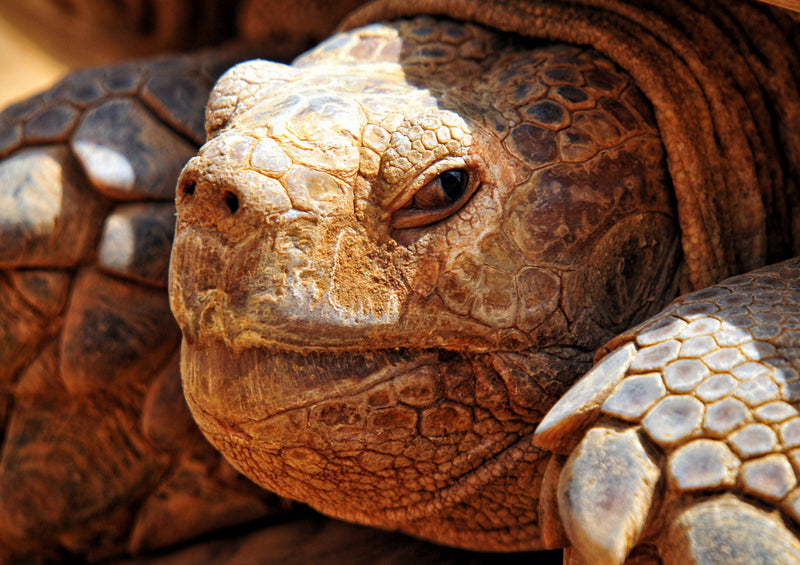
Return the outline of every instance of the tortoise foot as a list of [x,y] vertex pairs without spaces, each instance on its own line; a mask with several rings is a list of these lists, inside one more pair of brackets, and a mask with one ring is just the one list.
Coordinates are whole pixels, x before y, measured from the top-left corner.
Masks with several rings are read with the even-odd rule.
[[661,547],[663,563],[673,565],[692,563],[699,565],[726,564],[800,564],[800,543],[796,536],[776,513],[766,511],[733,495],[727,494],[689,505],[679,511],[670,526]]

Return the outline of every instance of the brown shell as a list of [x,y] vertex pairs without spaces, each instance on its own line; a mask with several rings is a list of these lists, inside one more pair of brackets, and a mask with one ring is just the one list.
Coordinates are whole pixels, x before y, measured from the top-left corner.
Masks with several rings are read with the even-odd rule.
[[169,58],[86,71],[72,75],[43,94],[7,109],[0,117],[3,144],[1,154],[0,270],[0,391],[5,437],[0,458],[0,561],[63,556],[101,558],[123,550],[139,552],[175,544],[206,532],[268,515],[277,508],[277,499],[244,483],[200,437],[185,406],[180,388],[177,352],[181,337],[171,314],[165,289],[174,222],[173,188],[178,173],[203,136],[202,119],[204,100],[218,70],[233,62],[229,55]]

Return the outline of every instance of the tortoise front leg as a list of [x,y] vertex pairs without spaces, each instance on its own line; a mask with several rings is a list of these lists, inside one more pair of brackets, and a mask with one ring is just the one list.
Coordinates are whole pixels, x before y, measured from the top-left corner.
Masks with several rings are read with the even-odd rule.
[[729,564],[750,564],[754,563],[795,564],[800,562],[800,544],[795,534],[778,512],[729,493],[705,499],[694,500],[681,507],[677,506],[670,515],[669,525],[660,544],[663,562],[667,564],[689,563],[706,564],[724,563]]
[[567,553],[567,562],[622,563],[635,547],[654,546],[664,563],[800,563],[800,546],[796,534],[800,513],[798,474],[800,431],[798,354],[800,350],[800,260],[794,259],[738,277],[683,297],[652,319],[615,340],[610,347],[622,346],[606,357],[554,406],[537,430],[537,443],[554,451],[569,454],[560,473],[555,494],[561,522],[574,550]]

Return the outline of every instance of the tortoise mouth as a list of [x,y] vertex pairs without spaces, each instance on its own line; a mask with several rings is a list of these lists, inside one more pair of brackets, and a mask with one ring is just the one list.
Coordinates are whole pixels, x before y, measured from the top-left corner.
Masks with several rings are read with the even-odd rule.
[[[183,342],[182,354],[184,391],[195,420],[211,443],[242,473],[266,489],[308,504],[329,515],[363,524],[401,530],[437,542],[476,548],[489,546],[493,531],[476,531],[474,523],[460,514],[464,508],[508,500],[514,511],[508,514],[521,538],[508,542],[517,549],[538,548],[538,489],[530,487],[529,476],[542,474],[547,459],[530,441],[534,428],[568,383],[589,361],[583,354],[558,360],[552,352],[455,352],[442,349],[388,349],[354,352],[298,352],[257,348],[235,352],[220,341],[205,344]],[[505,533],[509,524],[496,526]]]
[[[304,502],[327,514],[367,525],[396,528],[444,543],[468,544],[480,532],[464,533],[474,527],[463,523],[464,532],[445,534],[456,526],[448,524],[448,514],[485,490],[520,465],[541,466],[541,452],[529,443],[538,417],[514,414],[500,393],[507,388],[491,367],[491,354],[463,354],[440,350],[384,350],[355,353],[302,353],[261,349],[234,354],[219,343],[205,347],[184,343],[182,354],[184,391],[196,421],[210,442],[251,480],[281,495]],[[525,489],[525,496],[532,498],[524,520],[535,524],[537,491]]]
[[252,348],[237,352],[220,342],[208,344],[191,344],[183,340],[181,361],[184,392],[192,408],[199,409],[230,429],[239,429],[245,423],[256,423],[290,411],[308,408],[334,398],[357,394],[423,366],[433,366],[443,358],[453,357],[453,353],[440,350],[424,350],[388,349],[365,351],[323,351],[301,352],[286,349]]

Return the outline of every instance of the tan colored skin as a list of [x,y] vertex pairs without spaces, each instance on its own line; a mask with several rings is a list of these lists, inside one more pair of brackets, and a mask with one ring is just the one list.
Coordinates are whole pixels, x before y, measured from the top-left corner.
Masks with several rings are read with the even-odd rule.
[[[203,108],[216,75],[236,62],[235,53],[226,52],[102,67],[72,75],[48,91],[0,113],[0,361],[0,418],[3,440],[0,455],[0,563],[79,563],[131,558],[137,563],[234,565],[259,554],[263,564],[352,563],[352,554],[380,563],[485,562],[486,558],[389,533],[337,522],[296,508],[240,476],[201,436],[184,402],[178,368],[180,332],[171,314],[165,287],[175,219],[174,188],[179,172],[204,138]],[[126,164],[116,170],[107,166],[110,157]]]
[[[206,115],[210,139],[185,169],[178,187],[178,220],[170,282],[172,308],[184,333],[182,368],[186,398],[203,432],[236,466],[260,484],[338,517],[400,530],[440,542],[478,549],[511,550],[541,548],[537,485],[547,459],[530,442],[530,433],[551,404],[587,366],[598,345],[673,298],[678,271],[677,230],[659,139],[640,94],[620,71],[591,51],[559,46],[537,49],[477,28],[422,20],[368,28],[331,39],[290,67],[256,61],[233,69],[216,86]],[[464,195],[453,204],[437,190],[436,176],[451,168],[469,172]]]

